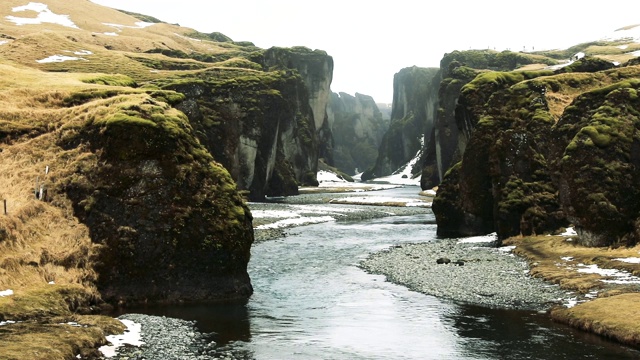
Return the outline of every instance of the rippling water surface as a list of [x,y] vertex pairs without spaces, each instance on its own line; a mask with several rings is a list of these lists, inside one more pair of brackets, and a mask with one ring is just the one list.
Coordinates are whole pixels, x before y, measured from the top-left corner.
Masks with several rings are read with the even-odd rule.
[[[257,359],[638,359],[640,353],[614,343],[550,322],[544,314],[517,311],[495,310],[453,303],[410,291],[402,287],[386,282],[383,276],[367,274],[355,265],[369,253],[405,242],[437,241],[434,216],[428,215],[392,217],[355,223],[326,223],[296,228],[285,238],[254,245],[249,270],[255,292],[247,305],[231,305],[211,307],[183,307],[156,309],[155,313],[196,320],[201,330],[215,333],[214,339],[220,343],[245,350]],[[382,191],[375,195],[405,196],[418,193],[416,187]]]

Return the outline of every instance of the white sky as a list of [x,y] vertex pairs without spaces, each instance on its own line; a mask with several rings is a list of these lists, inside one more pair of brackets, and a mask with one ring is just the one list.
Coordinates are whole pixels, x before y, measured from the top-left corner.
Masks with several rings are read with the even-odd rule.
[[323,49],[334,58],[335,67],[332,88],[333,92],[360,93],[370,95],[378,102],[391,102],[393,90],[393,75],[403,68],[412,66],[437,67],[443,55],[454,50],[494,48],[501,50],[508,48],[515,51],[535,49],[565,48],[583,42],[600,39],[620,27],[640,23],[640,3],[636,0],[619,0],[603,3],[593,3],[562,0],[541,0],[524,2],[500,0],[465,0],[432,2],[412,0],[381,1],[347,0],[302,1],[298,0],[225,0],[221,1],[171,0],[90,0],[94,3],[153,16],[170,23],[175,23],[207,33],[218,31],[237,41],[250,41],[262,48],[303,45],[312,49]]

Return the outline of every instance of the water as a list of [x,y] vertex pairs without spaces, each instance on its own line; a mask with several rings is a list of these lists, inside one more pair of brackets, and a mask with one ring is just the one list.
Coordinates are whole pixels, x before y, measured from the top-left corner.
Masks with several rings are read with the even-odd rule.
[[[371,252],[408,242],[437,241],[434,217],[429,215],[391,217],[355,223],[327,223],[295,228],[286,238],[257,244],[253,248],[249,270],[255,292],[247,305],[235,305],[165,308],[154,313],[196,320],[201,331],[215,333],[214,338],[218,343],[245,350],[257,359],[638,359],[640,352],[549,321],[547,315],[529,312],[490,309],[453,303],[417,293],[387,282],[383,276],[366,274],[356,264]],[[403,196],[414,188],[377,192],[376,195]]]

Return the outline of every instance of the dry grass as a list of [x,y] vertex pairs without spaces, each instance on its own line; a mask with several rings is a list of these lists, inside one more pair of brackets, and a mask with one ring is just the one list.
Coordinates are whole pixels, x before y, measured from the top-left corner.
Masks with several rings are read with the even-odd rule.
[[514,252],[529,261],[532,275],[560,285],[563,289],[575,291],[583,294],[595,290],[599,291],[598,298],[582,303],[571,308],[557,307],[551,311],[551,317],[555,320],[583,330],[597,334],[633,346],[640,346],[640,294],[637,286],[620,284],[606,284],[602,282],[603,276],[596,274],[578,273],[576,267],[577,263],[594,264],[601,268],[609,268],[627,271],[640,276],[640,264],[631,264],[613,260],[617,258],[639,257],[640,246],[629,248],[590,248],[577,245],[565,237],[557,236],[536,236],[534,237],[516,237],[506,240],[503,244],[516,246]]
[[[595,274],[578,273],[575,267],[578,263],[587,264],[595,264],[602,268],[613,268],[628,271],[636,275],[640,275],[640,264],[632,264],[612,260],[616,258],[638,257],[640,246],[632,248],[590,248],[577,245],[572,241],[567,241],[567,237],[555,236],[537,236],[533,237],[516,237],[505,240],[503,244],[516,246],[515,253],[527,259],[531,266],[531,274],[536,277],[540,277],[548,281],[558,284],[565,289],[586,293],[591,290],[603,288],[602,276]],[[571,260],[562,260],[563,257],[571,257]]]
[[103,330],[97,327],[79,327],[63,324],[43,324],[19,323],[0,328],[0,358],[8,360],[21,360],[25,359],[42,360],[64,360],[73,359],[78,354],[85,358],[98,355],[97,348],[105,343],[105,336]]
[[592,301],[581,304],[569,309],[559,308],[552,311],[551,315],[554,320],[570,325],[574,327],[612,339],[631,346],[640,346],[640,311],[638,311],[638,305],[640,302],[640,294],[636,293],[630,293],[614,296],[596,299]]

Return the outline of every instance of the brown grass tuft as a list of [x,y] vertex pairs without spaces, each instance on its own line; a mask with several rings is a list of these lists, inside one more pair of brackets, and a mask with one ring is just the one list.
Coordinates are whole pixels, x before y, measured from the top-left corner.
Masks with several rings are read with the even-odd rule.
[[563,308],[554,309],[551,313],[553,319],[571,326],[612,339],[631,346],[640,346],[640,313],[637,309],[640,298],[640,294],[636,293],[629,293],[603,298],[599,298],[592,301],[581,304],[569,309]]

